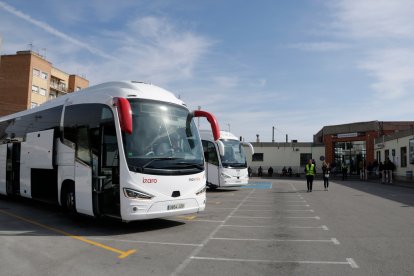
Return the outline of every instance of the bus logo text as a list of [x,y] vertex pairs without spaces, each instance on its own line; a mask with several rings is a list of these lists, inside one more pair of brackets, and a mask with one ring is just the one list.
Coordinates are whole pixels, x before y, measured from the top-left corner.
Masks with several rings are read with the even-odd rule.
[[143,178],[143,183],[157,183],[157,179],[145,178]]

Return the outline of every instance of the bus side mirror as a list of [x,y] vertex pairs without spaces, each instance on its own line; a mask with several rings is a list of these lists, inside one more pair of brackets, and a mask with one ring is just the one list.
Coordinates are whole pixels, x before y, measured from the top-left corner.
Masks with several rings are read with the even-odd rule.
[[224,156],[225,154],[225,148],[223,142],[221,140],[217,140],[217,143],[219,151],[220,156]]
[[199,110],[192,111],[193,117],[204,117],[207,119],[211,126],[214,138],[215,142],[216,141],[220,138],[220,130],[219,125],[215,116],[208,112]]
[[242,145],[245,146],[249,147],[251,151],[252,156],[254,153],[254,148],[252,144],[247,142],[241,142]]
[[130,104],[128,100],[124,98],[118,97],[114,99],[114,105],[117,106],[118,115],[120,123],[121,130],[129,134],[132,134],[132,112]]

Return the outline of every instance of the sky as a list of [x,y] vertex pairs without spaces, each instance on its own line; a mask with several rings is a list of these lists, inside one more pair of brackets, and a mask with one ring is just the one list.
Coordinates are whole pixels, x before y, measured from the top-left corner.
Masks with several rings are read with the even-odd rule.
[[[109,81],[126,80],[144,81],[167,89],[186,102],[190,109],[200,109],[214,113],[222,130],[229,130],[246,141],[255,142],[258,134],[261,142],[271,142],[273,133],[275,141],[281,142],[294,139],[300,142],[311,142],[314,135],[324,126],[366,121],[414,121],[414,6],[412,0],[299,0],[295,1],[271,0],[244,1],[236,0],[122,0],[118,1],[98,0],[36,0],[0,0],[0,18],[1,54],[13,54],[17,51],[30,49],[43,55],[56,67],[68,73],[86,77],[92,85]],[[207,128],[207,122],[201,121],[201,128]]]

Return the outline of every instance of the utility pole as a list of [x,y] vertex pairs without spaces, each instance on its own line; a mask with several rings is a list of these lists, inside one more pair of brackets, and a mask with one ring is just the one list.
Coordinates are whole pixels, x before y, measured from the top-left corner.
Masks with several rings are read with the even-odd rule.
[[272,130],[272,143],[274,143],[274,132],[275,128],[273,125]]

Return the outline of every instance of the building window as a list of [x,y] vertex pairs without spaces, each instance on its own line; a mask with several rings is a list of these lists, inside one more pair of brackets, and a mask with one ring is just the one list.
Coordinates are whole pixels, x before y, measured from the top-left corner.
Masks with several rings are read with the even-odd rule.
[[41,73],[41,78],[47,80],[48,78],[48,73],[44,72]]
[[35,76],[39,77],[40,75],[40,71],[37,69],[33,68],[33,76]]
[[385,161],[384,159],[385,162],[388,158],[389,160],[389,156],[390,154],[389,149],[387,149],[387,151],[386,149],[384,153],[385,157]]
[[401,162],[400,166],[403,167],[407,167],[407,147],[401,147],[400,150],[400,154]]
[[40,88],[40,95],[45,96],[46,96],[46,92],[47,92],[45,88]]
[[381,159],[381,151],[377,151],[376,154],[376,158],[378,162],[379,162],[383,161]]
[[31,102],[31,108],[34,108],[38,106],[40,104],[34,103],[36,102]]
[[37,93],[39,93],[39,87],[34,85],[32,85],[32,92]]
[[52,93],[49,94],[49,99],[55,99],[56,98],[56,94]]
[[252,156],[252,161],[264,161],[264,154],[262,153],[254,153]]

